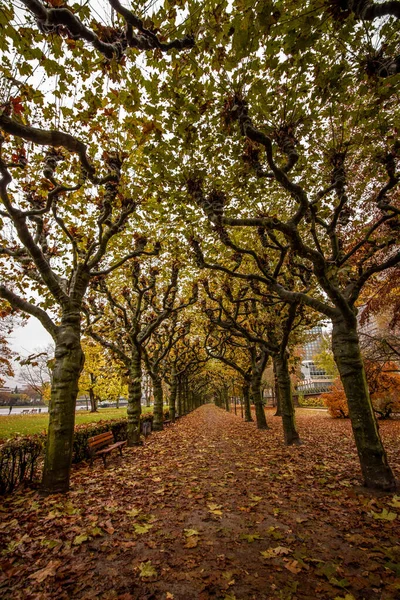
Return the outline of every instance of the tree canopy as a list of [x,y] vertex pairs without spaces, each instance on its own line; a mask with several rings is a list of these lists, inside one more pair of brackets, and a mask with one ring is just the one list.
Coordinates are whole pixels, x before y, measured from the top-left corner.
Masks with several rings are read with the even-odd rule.
[[156,425],[162,427],[162,379],[170,383],[170,414],[181,413],[218,388],[225,403],[227,377],[220,374],[213,361],[219,357],[231,375],[238,372],[256,405],[258,427],[266,427],[260,388],[262,373],[270,356],[273,360],[287,443],[297,443],[288,361],[301,331],[324,317],[333,321],[333,355],[343,384],[365,481],[371,486],[391,490],[395,484],[376,425],[359,344],[357,313],[369,290],[400,264],[398,99],[400,2],[333,0],[300,2],[292,0],[262,1],[166,0],[164,4],[133,2],[129,8],[115,0],[70,3],[59,0],[18,0],[12,4],[0,0],[2,79],[0,103],[1,296],[13,309],[38,318],[56,341],[49,428],[43,486],[49,492],[68,490],[76,394],[84,360],[81,342],[82,327],[121,360],[128,374],[130,443],[140,443],[141,368],[146,368],[158,393]]

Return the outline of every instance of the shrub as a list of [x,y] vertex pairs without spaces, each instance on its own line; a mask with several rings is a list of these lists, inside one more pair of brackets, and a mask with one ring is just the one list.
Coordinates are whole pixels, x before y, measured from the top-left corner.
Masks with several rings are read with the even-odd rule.
[[299,407],[302,407],[319,408],[324,406],[324,402],[321,396],[314,396],[304,397],[303,395],[299,395],[298,399],[298,403]]
[[24,481],[32,481],[37,468],[39,459],[43,451],[45,440],[45,435],[37,435],[33,436],[27,436],[20,438],[16,438],[3,444],[0,448],[0,495],[10,493],[16,486]]
[[[13,439],[0,446],[0,496],[9,493],[20,483],[24,481],[32,481],[40,459],[45,447],[46,435],[27,436]],[[99,421],[95,423],[77,425],[74,432],[73,453],[73,463],[77,463],[90,458],[88,447],[88,439],[92,437],[108,431],[112,431],[115,441],[127,440],[127,418],[117,420]],[[153,423],[153,413],[146,413],[141,415],[141,423]],[[169,419],[169,413],[167,409],[164,413],[164,420]]]
[[[366,361],[366,372],[371,398],[373,409],[380,419],[387,419],[394,413],[400,412],[400,377],[398,373],[394,372],[395,366],[391,363],[381,364],[370,361]],[[343,387],[339,379],[335,381],[331,392],[322,395],[330,415],[335,418],[345,418],[349,416],[347,401]]]
[[333,384],[332,391],[322,394],[321,398],[326,406],[331,417],[336,418],[348,418],[349,415],[346,397],[342,384],[340,379],[336,379]]
[[121,419],[119,420],[99,421],[95,423],[79,425],[75,427],[73,447],[73,463],[77,463],[90,458],[90,455],[88,447],[88,439],[105,432],[112,431],[113,434],[116,441],[121,441],[127,439],[127,419]]

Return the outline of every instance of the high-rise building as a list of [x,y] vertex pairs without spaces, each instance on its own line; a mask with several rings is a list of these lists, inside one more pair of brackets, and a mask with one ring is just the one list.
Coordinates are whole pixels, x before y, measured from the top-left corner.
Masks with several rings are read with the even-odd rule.
[[322,336],[323,330],[322,326],[318,325],[311,329],[309,333],[310,337],[310,341],[304,344],[303,350],[304,354],[303,360],[308,361],[312,360],[315,354],[317,354],[321,351],[322,347]]

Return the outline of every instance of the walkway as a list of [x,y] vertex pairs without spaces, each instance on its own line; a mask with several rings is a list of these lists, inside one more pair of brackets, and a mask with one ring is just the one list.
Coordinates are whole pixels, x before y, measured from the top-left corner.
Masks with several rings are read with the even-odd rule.
[[[207,405],[180,420],[177,424],[148,438],[144,447],[126,450],[124,460],[116,457],[105,471],[99,460],[93,470],[85,465],[75,469],[69,496],[42,499],[34,492],[13,496],[5,503],[4,524],[0,526],[6,552],[1,559],[0,597],[17,600],[46,599],[159,600],[259,600],[372,599],[389,600],[398,597],[400,569],[400,516],[390,516],[400,512],[400,499],[389,495],[376,499],[353,485],[358,483],[358,466],[348,422],[330,420],[326,414],[305,412],[298,419],[305,445],[289,449],[283,446],[280,419],[267,415],[273,430],[259,432],[252,423],[248,423],[211,405]],[[384,424],[385,436],[390,442],[392,463],[399,460],[399,423]]]

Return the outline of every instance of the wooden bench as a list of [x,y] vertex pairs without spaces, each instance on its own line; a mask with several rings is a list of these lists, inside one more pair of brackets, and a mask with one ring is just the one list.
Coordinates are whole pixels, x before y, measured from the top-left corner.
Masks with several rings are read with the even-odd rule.
[[106,467],[106,459],[107,455],[115,449],[119,450],[121,457],[122,455],[122,449],[127,443],[126,439],[125,441],[114,442],[114,438],[113,433],[109,431],[90,438],[88,440],[88,444],[91,457],[91,464],[92,466],[95,457],[99,456],[103,459],[104,467]]

